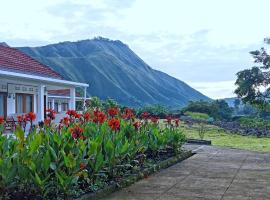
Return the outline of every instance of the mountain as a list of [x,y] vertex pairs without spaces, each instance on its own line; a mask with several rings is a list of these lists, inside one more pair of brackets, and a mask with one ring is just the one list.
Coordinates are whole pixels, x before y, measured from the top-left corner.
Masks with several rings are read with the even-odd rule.
[[64,42],[38,47],[19,47],[17,48],[32,57],[49,66],[62,75],[65,79],[82,82],[89,83],[88,94],[92,96],[97,96],[104,100],[109,97],[116,100],[121,104],[135,107],[139,106],[156,104],[165,105],[171,107],[181,107],[185,105],[190,101],[203,100],[210,100],[210,99],[181,81],[162,72],[153,69],[140,58],[125,44],[118,40],[114,41],[104,38],[99,37],[94,39],[74,42]]

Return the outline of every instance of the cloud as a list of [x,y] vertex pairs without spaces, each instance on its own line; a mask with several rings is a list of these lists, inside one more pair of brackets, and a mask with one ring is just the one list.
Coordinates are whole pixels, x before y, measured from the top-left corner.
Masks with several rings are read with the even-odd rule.
[[196,88],[204,94],[214,99],[217,99],[231,97],[235,97],[234,91],[236,87],[234,86],[235,81],[218,81],[216,82],[188,82],[192,87]]
[[[195,83],[195,88],[214,95],[218,95],[208,83],[227,82],[235,80],[235,74],[240,70],[252,66],[249,51],[260,48],[262,43],[255,42],[262,40],[261,36],[266,32],[265,23],[262,30],[260,23],[254,29],[247,21],[257,21],[254,17],[248,16],[249,12],[243,11],[241,19],[234,20],[238,15],[237,8],[242,8],[242,3],[222,1],[224,8],[220,8],[218,3],[212,1],[196,2],[197,7],[194,7],[195,1],[185,1],[171,0],[170,2],[155,0],[130,0],[126,1],[120,0],[52,0],[45,1],[37,0],[19,1],[10,0],[1,5],[2,11],[0,15],[0,38],[11,45],[18,46],[35,46],[64,41],[75,41],[100,36],[123,41],[136,53],[152,67],[165,72],[188,83],[198,82],[204,85],[210,89],[201,88]],[[234,3],[232,15],[225,15],[230,7]],[[255,2],[247,8],[253,11]],[[221,96],[227,92],[220,89]],[[261,12],[262,17],[268,12]],[[211,10],[208,5],[214,6]],[[251,3],[245,3],[246,7]]]

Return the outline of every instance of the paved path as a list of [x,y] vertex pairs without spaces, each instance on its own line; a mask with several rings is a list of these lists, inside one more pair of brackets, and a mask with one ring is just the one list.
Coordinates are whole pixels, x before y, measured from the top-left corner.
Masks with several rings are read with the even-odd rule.
[[270,200],[270,154],[257,153],[233,149],[225,149],[209,146],[205,146],[187,145],[186,148],[195,150],[198,153],[186,160],[151,176],[134,184],[131,186],[113,194],[106,198],[106,200],[172,200],[233,200]]

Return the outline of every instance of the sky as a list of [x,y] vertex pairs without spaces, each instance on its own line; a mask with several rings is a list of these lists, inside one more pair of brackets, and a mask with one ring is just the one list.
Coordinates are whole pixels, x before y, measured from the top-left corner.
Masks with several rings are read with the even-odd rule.
[[254,66],[249,51],[256,50],[265,45],[263,39],[270,36],[270,28],[268,24],[270,0],[144,0],[22,0],[0,0],[0,41],[5,42],[12,46],[40,46],[65,41],[74,41],[93,38],[99,36],[121,41],[125,43],[148,64],[153,68],[167,73],[185,82],[211,98],[222,98],[235,96],[233,92],[235,88],[236,72]]

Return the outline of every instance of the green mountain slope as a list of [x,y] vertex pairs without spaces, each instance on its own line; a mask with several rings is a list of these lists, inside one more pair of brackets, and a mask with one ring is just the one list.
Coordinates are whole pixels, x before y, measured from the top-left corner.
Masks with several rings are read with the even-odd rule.
[[141,59],[126,45],[119,41],[114,41],[102,38],[97,38],[90,40],[84,40],[76,42],[65,42],[39,47],[20,47],[19,49],[34,58],[49,66],[59,73],[65,78],[70,80],[89,83],[88,94],[92,96],[97,96],[103,99],[110,97],[125,105],[132,106],[137,106],[159,104],[174,107],[183,107],[188,101],[195,100],[209,100],[209,98],[195,90],[183,82],[172,77],[162,72],[155,70],[150,67]]

